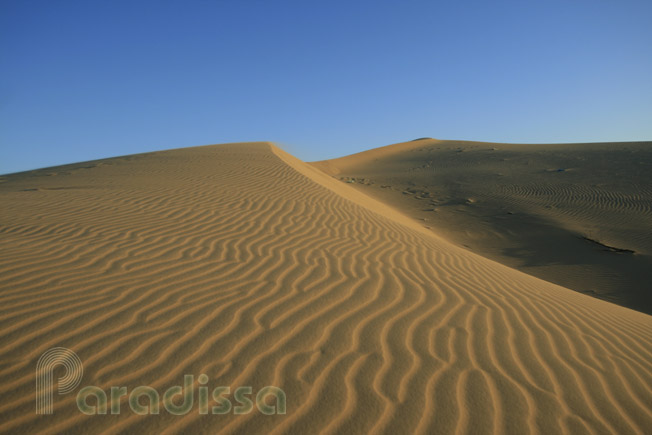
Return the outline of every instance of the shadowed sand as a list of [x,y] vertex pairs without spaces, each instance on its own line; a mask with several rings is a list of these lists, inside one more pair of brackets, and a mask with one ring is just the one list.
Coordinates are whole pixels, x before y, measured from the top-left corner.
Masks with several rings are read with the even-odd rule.
[[506,265],[554,283],[641,311],[652,315],[652,143],[615,143],[524,145],[423,139],[384,147],[336,159],[312,164],[368,194],[390,204],[456,244]]
[[[643,433],[652,426],[652,317],[535,278],[457,247],[411,219],[265,142],[189,148],[111,159],[5,176],[0,184],[0,431],[10,433],[44,432],[287,433]],[[183,382],[183,374],[208,374],[210,386],[252,386],[254,392],[267,385],[278,385],[287,393],[287,415],[200,415],[196,406],[186,415],[135,415],[123,399],[121,415],[85,416],[76,408],[74,394],[55,396],[53,416],[35,415],[34,370],[40,354],[57,345],[74,350],[85,364],[82,386],[151,386],[160,391]]]

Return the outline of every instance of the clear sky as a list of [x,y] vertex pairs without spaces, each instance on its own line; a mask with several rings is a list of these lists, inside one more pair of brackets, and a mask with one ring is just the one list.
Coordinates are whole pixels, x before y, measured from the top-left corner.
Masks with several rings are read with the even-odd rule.
[[563,142],[652,140],[652,0],[384,1],[250,1],[246,0],[182,1],[58,1],[0,0],[0,173],[140,152],[214,143],[262,140],[274,141],[299,158],[309,160],[329,158],[419,137],[515,142]]

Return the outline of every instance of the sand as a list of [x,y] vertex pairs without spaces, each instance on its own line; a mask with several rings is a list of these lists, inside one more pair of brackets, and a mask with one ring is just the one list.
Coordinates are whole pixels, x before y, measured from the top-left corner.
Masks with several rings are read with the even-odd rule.
[[333,160],[313,163],[318,167],[365,193],[391,205],[457,245],[524,272],[572,289],[652,315],[652,143],[526,144],[505,144],[424,139],[384,147]]
[[[216,433],[620,433],[645,433],[652,425],[652,317],[540,279],[474,253],[391,206],[291,156],[269,143],[246,143],[180,149],[83,163],[0,177],[0,433]],[[74,393],[55,395],[53,415],[35,414],[35,366],[46,350],[60,346],[73,350],[84,364],[81,386],[95,385],[107,392],[113,386],[150,386],[159,392],[183,383],[184,374],[208,375],[208,386],[251,386],[254,393],[268,384],[282,388],[287,397],[286,414],[199,414],[197,403],[186,415],[138,415],[130,411],[124,396],[120,415],[84,415],[77,407]]]

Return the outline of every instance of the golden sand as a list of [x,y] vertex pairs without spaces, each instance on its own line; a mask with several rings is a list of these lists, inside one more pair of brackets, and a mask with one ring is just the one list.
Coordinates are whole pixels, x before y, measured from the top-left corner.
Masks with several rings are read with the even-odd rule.
[[[0,184],[0,432],[13,433],[159,433],[509,433],[644,433],[652,428],[652,320],[650,316],[552,284],[473,253],[364,192],[286,154],[267,142],[189,148],[123,157],[5,176]],[[207,374],[210,386],[251,386],[254,392],[269,384],[281,388],[287,396],[286,414],[200,414],[196,405],[186,415],[138,415],[130,411],[124,396],[120,415],[84,415],[77,407],[74,393],[55,395],[53,415],[35,415],[35,366],[41,354],[58,345],[73,350],[84,364],[82,386],[94,385],[108,392],[112,386],[150,386],[158,391],[183,383],[184,374]]]

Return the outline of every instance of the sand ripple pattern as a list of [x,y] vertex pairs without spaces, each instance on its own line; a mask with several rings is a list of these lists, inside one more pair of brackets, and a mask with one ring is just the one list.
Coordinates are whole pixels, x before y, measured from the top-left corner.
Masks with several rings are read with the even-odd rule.
[[[335,190],[321,176],[266,143],[202,147],[149,154],[130,159],[110,159],[92,168],[67,167],[65,175],[8,179],[0,188],[0,396],[0,433],[144,433],[323,433],[596,433],[643,434],[652,427],[652,318],[545,282],[454,247],[415,226],[358,203],[343,184]],[[144,417],[125,411],[119,415],[85,416],[76,409],[73,395],[56,396],[53,416],[34,415],[34,367],[41,353],[57,345],[74,350],[84,363],[83,385],[134,387],[147,384],[161,391],[182,383],[184,374],[208,374],[211,386],[279,386],[287,393],[287,415],[199,415],[196,405],[187,416],[160,415]],[[633,196],[625,207],[640,207]]]
[[621,234],[612,241],[636,248],[638,252],[642,251],[648,253],[652,244],[652,233],[639,230],[649,227],[652,222],[652,192],[648,186],[631,184],[624,188],[593,186],[582,184],[566,184],[557,183],[548,185],[544,184],[519,185],[505,184],[496,186],[502,199],[526,208],[531,208],[548,215],[550,219],[588,234],[587,228],[607,225],[603,216],[610,216],[608,231],[603,231],[611,236],[595,234],[596,237],[614,238],[613,234]]

